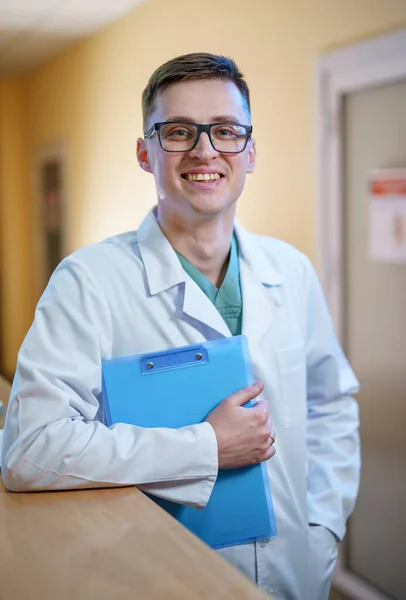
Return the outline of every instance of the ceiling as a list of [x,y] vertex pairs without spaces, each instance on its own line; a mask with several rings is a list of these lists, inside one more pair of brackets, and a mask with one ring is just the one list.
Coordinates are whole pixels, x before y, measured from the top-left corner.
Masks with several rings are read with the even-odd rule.
[[89,36],[107,24],[117,19],[121,16],[147,0],[0,0],[0,77],[6,77],[21,74],[39,66],[43,63],[74,43]]

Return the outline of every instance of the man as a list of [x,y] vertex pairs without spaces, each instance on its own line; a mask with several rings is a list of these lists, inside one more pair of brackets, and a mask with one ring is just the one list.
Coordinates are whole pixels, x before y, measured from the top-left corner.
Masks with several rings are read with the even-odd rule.
[[[336,554],[336,540],[343,538],[346,520],[353,507],[359,476],[358,412],[351,394],[357,390],[357,382],[337,343],[319,284],[309,261],[295,249],[279,241],[250,234],[234,221],[236,204],[244,186],[246,174],[254,171],[256,154],[252,131],[248,88],[237,66],[228,58],[206,54],[192,54],[169,61],[153,74],[143,95],[144,138],[138,140],[139,165],[155,177],[158,203],[138,229],[75,252],[59,265],[37,307],[34,323],[21,348],[6,423],[2,462],[4,484],[13,491],[132,485],[157,496],[194,506],[205,507],[220,468],[232,468],[267,460],[278,530],[277,538],[225,549],[221,554],[280,600],[327,600]],[[224,400],[203,423],[175,430],[145,429],[122,424],[106,428],[101,389],[101,359],[151,352],[241,333],[248,336],[254,373],[258,383]],[[255,408],[247,410],[240,405],[262,394]]]

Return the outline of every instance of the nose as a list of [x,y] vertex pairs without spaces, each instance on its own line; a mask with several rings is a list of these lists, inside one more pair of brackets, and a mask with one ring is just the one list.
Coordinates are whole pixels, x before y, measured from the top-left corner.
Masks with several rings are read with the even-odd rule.
[[206,132],[202,132],[200,136],[197,144],[194,149],[190,151],[190,158],[198,158],[202,161],[208,161],[218,156],[219,154],[213,147],[210,140],[208,135]]

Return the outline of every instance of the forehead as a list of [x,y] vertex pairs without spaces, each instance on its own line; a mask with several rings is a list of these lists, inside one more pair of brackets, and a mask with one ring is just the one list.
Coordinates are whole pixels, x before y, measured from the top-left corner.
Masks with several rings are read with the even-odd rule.
[[156,122],[177,119],[183,116],[182,120],[189,120],[201,123],[208,123],[218,121],[218,116],[234,116],[240,123],[249,123],[249,118],[242,95],[236,85],[232,81],[208,80],[195,80],[173,83],[158,94],[155,103],[155,109],[151,116],[151,122]]

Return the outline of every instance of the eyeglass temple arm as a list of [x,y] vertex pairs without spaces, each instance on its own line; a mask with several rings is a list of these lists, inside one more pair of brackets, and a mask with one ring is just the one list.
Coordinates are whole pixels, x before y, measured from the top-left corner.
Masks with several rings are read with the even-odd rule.
[[144,133],[144,139],[150,139],[157,131],[155,127],[155,125],[154,125],[145,132]]

